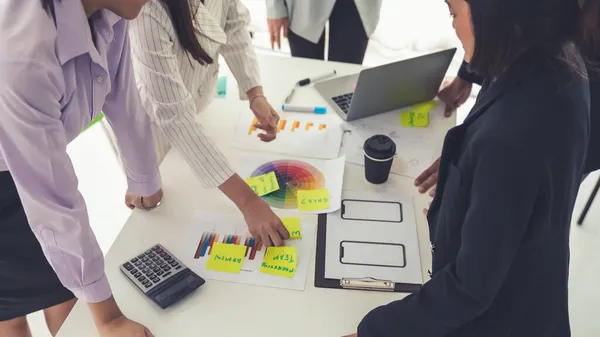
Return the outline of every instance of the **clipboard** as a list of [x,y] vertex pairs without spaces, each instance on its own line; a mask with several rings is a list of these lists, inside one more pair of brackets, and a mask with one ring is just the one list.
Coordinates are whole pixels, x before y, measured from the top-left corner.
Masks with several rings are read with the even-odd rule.
[[318,214],[317,242],[316,251],[315,271],[314,286],[320,288],[375,291],[411,293],[418,291],[423,285],[419,284],[399,283],[387,280],[382,280],[371,278],[363,278],[359,279],[355,278],[329,279],[325,278],[326,260],[326,246],[327,224],[328,214]]

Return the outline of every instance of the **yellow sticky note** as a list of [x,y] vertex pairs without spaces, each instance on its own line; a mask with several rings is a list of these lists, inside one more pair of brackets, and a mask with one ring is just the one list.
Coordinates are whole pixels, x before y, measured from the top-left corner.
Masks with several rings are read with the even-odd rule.
[[218,243],[215,242],[210,253],[210,257],[206,265],[206,269],[216,271],[239,274],[243,264],[246,251],[246,246],[241,245]]
[[256,192],[258,196],[263,196],[271,193],[276,191],[280,189],[275,172],[271,172],[266,174],[246,179],[246,181],[251,188]]
[[296,247],[290,246],[284,246],[282,247],[268,247],[265,254],[263,261],[260,268],[260,272],[277,276],[293,278],[296,270],[297,260],[296,251]]
[[284,218],[280,220],[282,220],[283,224],[286,228],[290,234],[290,239],[297,239],[302,238],[301,226],[299,218]]
[[330,206],[330,201],[328,193],[328,189],[324,189],[312,190],[298,190],[297,193],[298,206],[298,210],[303,211],[316,211],[328,209]]
[[433,101],[430,101],[412,106],[410,110],[405,111],[401,111],[400,121],[402,126],[409,127],[424,127],[428,126],[429,120],[429,112],[439,104]]

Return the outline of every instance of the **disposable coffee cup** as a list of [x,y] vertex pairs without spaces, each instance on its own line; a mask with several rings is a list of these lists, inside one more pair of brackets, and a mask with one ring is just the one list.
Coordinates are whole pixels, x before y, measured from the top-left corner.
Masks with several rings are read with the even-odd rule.
[[366,180],[374,184],[382,184],[388,180],[393,160],[396,154],[396,144],[391,138],[385,135],[375,135],[366,140],[364,144],[365,176]]

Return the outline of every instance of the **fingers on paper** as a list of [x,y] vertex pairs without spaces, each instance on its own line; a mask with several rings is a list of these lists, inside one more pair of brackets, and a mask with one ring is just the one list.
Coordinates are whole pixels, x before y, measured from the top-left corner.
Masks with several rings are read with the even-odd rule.
[[290,238],[290,234],[288,230],[283,224],[281,221],[279,221],[276,227],[277,231],[284,240],[286,240]]

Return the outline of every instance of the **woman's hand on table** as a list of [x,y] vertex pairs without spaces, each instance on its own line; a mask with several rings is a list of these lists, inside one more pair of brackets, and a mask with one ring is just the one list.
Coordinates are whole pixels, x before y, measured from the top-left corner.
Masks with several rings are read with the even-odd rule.
[[277,127],[280,119],[279,115],[273,108],[268,101],[264,96],[261,95],[253,99],[250,107],[255,116],[259,123],[254,126],[257,128],[265,132],[261,133],[257,136],[264,142],[268,142],[272,141],[276,138],[277,134]]
[[472,83],[468,82],[464,80],[457,76],[450,84],[446,85],[442,88],[438,94],[438,96],[445,104],[445,110],[444,115],[449,118],[455,110],[467,101],[471,93],[472,87]]
[[141,197],[128,192],[126,193],[125,198],[125,203],[128,208],[132,209],[137,208],[146,210],[150,210],[155,208],[161,203],[163,196],[163,192],[160,188],[157,192],[150,196],[145,197]]
[[290,235],[288,231],[283,224],[279,217],[273,212],[268,204],[258,196],[245,205],[241,209],[250,232],[254,238],[258,239],[266,246],[281,246],[284,240],[288,239]]
[[433,164],[418,176],[415,180],[414,184],[417,186],[420,193],[424,193],[430,190],[429,193],[430,196],[434,198],[436,190],[435,185],[437,184],[438,174],[440,163],[440,158],[438,158]]
[[154,335],[144,326],[125,317],[126,316],[120,316],[101,326],[98,329],[100,337],[154,337]]

